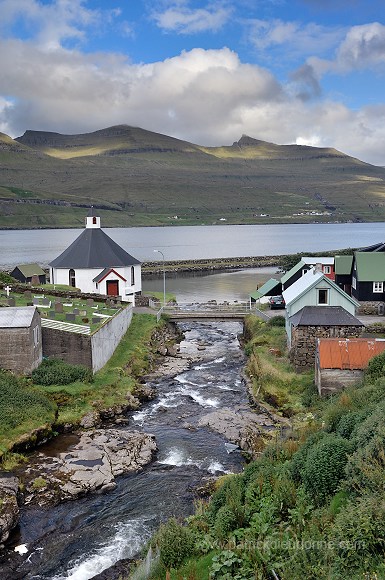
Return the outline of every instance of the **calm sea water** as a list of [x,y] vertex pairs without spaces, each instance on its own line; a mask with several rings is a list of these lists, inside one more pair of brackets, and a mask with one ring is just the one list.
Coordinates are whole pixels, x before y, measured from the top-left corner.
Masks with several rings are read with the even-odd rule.
[[[380,223],[355,224],[306,224],[193,226],[168,227],[106,228],[106,232],[127,251],[141,261],[153,261],[159,259],[160,255],[153,252],[159,248],[164,254],[166,260],[184,260],[191,259],[273,255],[322,251],[364,246],[385,240],[385,223]],[[11,267],[21,263],[37,262],[45,266],[62,252],[82,231],[77,229],[57,229],[53,230],[0,230],[0,268]]]

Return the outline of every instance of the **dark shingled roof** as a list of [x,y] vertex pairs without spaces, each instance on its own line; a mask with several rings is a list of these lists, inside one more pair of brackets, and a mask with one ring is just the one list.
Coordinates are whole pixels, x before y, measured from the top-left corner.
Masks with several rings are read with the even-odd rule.
[[290,323],[294,326],[364,326],[362,322],[343,308],[340,306],[306,306],[290,318]]
[[86,228],[74,242],[60,255],[49,264],[53,268],[93,268],[122,267],[140,264],[138,260],[129,254],[108,236],[104,231],[99,228]]

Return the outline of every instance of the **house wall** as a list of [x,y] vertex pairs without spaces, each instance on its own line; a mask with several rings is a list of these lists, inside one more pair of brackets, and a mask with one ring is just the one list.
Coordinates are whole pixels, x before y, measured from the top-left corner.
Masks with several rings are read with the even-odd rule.
[[360,337],[363,329],[363,326],[298,326],[291,329],[291,348],[289,354],[290,359],[297,371],[304,371],[314,368],[316,353],[316,338],[339,338]]
[[0,367],[11,371],[17,374],[23,374],[28,375],[42,362],[42,337],[40,320],[40,316],[36,310],[30,327],[22,328],[0,328]]
[[94,373],[102,368],[109,360],[131,323],[133,311],[132,306],[128,306],[107,322],[97,331],[92,335],[85,335],[54,329],[42,327],[43,343],[43,355],[47,357],[52,357],[59,358],[71,364],[80,364],[86,366],[91,369]]
[[287,306],[287,314],[289,318],[306,306],[318,306],[318,296],[317,289],[327,288],[329,291],[329,299],[328,306],[341,306],[348,312],[353,315],[355,315],[355,305],[346,297],[330,285],[323,279],[314,287],[309,290],[304,294],[295,299],[289,304]]
[[316,371],[316,383],[319,394],[324,397],[329,396],[344,389],[345,388],[358,383],[363,379],[363,371],[357,369],[353,370],[333,369],[317,369]]
[[[103,268],[83,269],[75,269],[75,285],[84,293],[107,295],[107,280],[118,280],[120,296],[123,301],[133,301],[133,297],[137,292],[141,292],[142,287],[141,280],[141,265],[134,265],[135,279],[135,284],[131,286],[131,266],[123,268],[114,268],[117,274],[126,280],[126,282],[112,272],[96,286],[96,283],[92,280],[99,275]],[[50,273],[51,284],[69,284],[69,269],[65,268],[51,268]]]

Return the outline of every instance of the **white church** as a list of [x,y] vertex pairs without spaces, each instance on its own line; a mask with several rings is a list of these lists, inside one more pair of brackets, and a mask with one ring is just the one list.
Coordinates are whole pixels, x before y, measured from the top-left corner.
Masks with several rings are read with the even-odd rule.
[[115,242],[101,229],[100,217],[95,215],[92,207],[86,219],[86,228],[80,235],[66,250],[50,263],[50,280],[52,284],[63,284],[77,288],[84,293],[94,293],[114,297],[118,297],[123,301],[135,303],[135,294],[141,293],[141,263],[135,258],[129,254]]

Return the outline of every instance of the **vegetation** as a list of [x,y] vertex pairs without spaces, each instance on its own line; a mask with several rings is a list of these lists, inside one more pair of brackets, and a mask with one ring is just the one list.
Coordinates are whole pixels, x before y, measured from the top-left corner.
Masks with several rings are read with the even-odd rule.
[[138,128],[120,126],[78,136],[48,135],[43,132],[28,132],[16,141],[1,135],[0,160],[8,181],[0,183],[0,220],[0,227],[81,227],[84,223],[85,207],[92,205],[100,210],[104,226],[133,226],[217,224],[304,223],[339,221],[384,221],[385,209],[382,203],[385,195],[384,169],[366,164],[333,149],[299,146],[280,146],[244,137],[233,145],[213,148],[204,147]]
[[4,284],[8,284],[15,283],[16,281],[9,273],[2,271],[0,271],[0,283]]
[[[128,330],[108,363],[92,377],[88,369],[63,363],[58,361],[45,361],[34,373],[32,379],[19,378],[6,371],[0,371],[0,458],[5,459],[2,468],[10,468],[22,458],[8,452],[19,440],[34,439],[36,429],[46,429],[48,433],[55,429],[60,430],[61,426],[68,423],[77,424],[86,413],[115,406],[127,404],[127,395],[134,392],[138,379],[150,369],[154,356],[151,351],[151,337],[157,324],[155,316],[144,314],[135,314]],[[71,378],[74,382],[68,383]]]
[[[154,540],[164,553],[170,551],[175,557],[161,560],[152,578],[186,578],[190,580],[213,579],[245,580],[258,579],[300,580],[304,578],[345,580],[345,578],[375,580],[385,577],[385,501],[384,497],[385,437],[385,371],[383,355],[374,359],[361,385],[346,390],[327,400],[305,396],[306,386],[296,388],[298,415],[303,417],[285,439],[278,440],[266,447],[258,460],[250,463],[240,475],[222,477],[210,501],[198,501],[195,514],[182,523],[173,522],[174,535],[165,533],[166,527],[161,528]],[[279,328],[248,320],[246,349],[250,359],[268,344],[280,345]],[[175,547],[183,529],[187,537],[195,539],[183,559]],[[285,369],[280,390],[281,394],[293,387]],[[279,356],[275,365],[278,369],[282,363]]]

